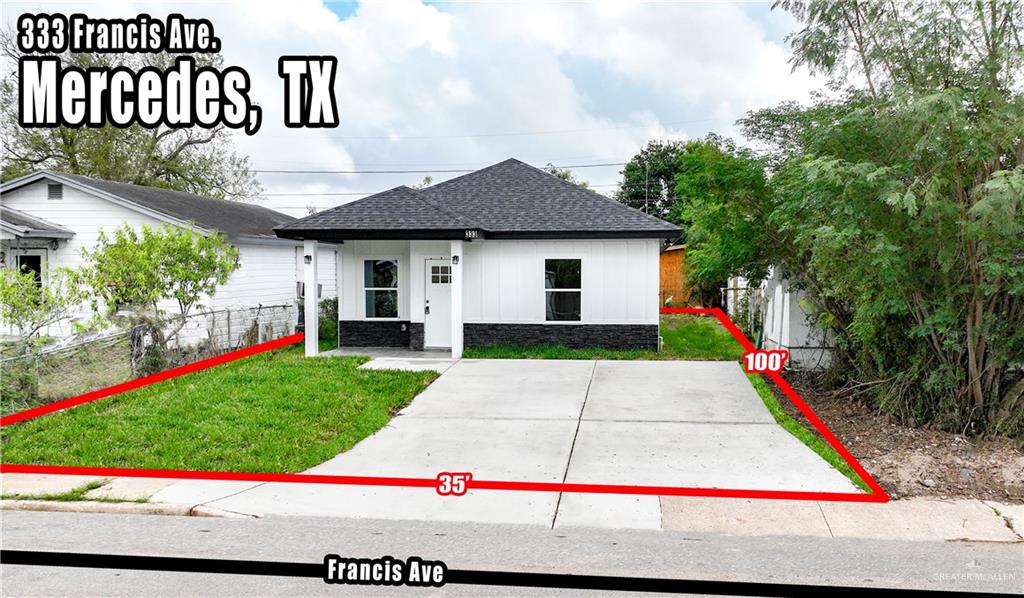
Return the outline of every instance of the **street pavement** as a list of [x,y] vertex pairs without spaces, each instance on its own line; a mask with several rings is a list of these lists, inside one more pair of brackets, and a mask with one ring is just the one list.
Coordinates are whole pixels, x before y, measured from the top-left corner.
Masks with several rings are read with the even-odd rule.
[[[530,526],[303,517],[244,519],[4,511],[1,527],[4,549],[55,551],[320,563],[326,553],[368,558],[386,555],[444,561],[449,568],[593,575],[958,591],[1024,593],[1024,555],[1021,544],[982,542],[911,542],[890,540],[778,536],[732,536],[690,531],[611,530],[574,528],[553,530]],[[584,595],[574,591],[450,585],[434,590],[328,586],[318,579],[276,578],[228,575],[60,568],[3,565],[0,572],[4,596],[183,596],[362,595],[397,593],[437,596]]]

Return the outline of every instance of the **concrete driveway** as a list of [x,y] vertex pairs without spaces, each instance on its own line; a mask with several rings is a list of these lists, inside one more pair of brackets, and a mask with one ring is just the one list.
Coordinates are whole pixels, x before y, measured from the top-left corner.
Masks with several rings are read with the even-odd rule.
[[[857,487],[775,423],[736,362],[637,361],[463,360],[455,363],[383,429],[350,450],[314,468],[309,473],[433,478],[441,471],[469,471],[477,479],[851,492]],[[395,519],[467,521],[564,526],[660,528],[662,519],[659,497],[508,491],[472,491],[463,497],[440,497],[431,489],[183,481],[158,493],[152,500],[208,506],[244,514],[317,515]]]

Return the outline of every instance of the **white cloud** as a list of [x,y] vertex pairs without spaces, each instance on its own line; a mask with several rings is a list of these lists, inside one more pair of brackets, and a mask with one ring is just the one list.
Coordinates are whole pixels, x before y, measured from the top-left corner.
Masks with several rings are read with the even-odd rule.
[[[733,3],[653,4],[606,2],[591,4],[453,4],[442,10],[413,0],[362,3],[343,21],[318,1],[211,3],[127,3],[110,1],[63,6],[18,4],[20,11],[4,11],[9,24],[23,11],[63,9],[97,16],[162,15],[173,12],[210,18],[223,43],[224,62],[245,67],[253,79],[252,97],[264,107],[264,126],[256,136],[236,135],[239,150],[248,154],[258,169],[311,169],[472,168],[513,156],[537,163],[550,161],[562,164],[627,160],[651,137],[685,139],[713,130],[736,136],[732,122],[746,111],[787,99],[804,100],[816,83],[806,75],[790,75],[787,50],[768,36],[767,27]],[[342,126],[336,130],[290,130],[281,125],[283,91],[276,70],[277,57],[284,54],[325,54],[338,56],[337,92]],[[268,192],[374,191],[419,181],[423,175],[265,175],[260,175]],[[270,198],[266,204],[298,214],[311,201],[322,207],[353,199],[349,196]],[[617,181],[617,168],[579,170],[579,176],[600,185]],[[515,135],[526,130],[544,134]]]

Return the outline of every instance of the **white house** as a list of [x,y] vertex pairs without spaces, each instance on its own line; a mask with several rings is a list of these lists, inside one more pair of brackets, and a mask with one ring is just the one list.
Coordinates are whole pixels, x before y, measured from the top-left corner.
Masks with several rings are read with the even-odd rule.
[[[659,343],[659,250],[663,240],[680,236],[678,227],[513,159],[419,190],[399,187],[274,228],[280,238],[304,241],[305,279],[317,279],[324,268],[318,243],[338,243],[339,345],[423,348],[450,348],[453,357],[460,357],[465,346],[542,344],[590,347],[658,349]],[[308,332],[306,338],[307,355],[317,353],[317,338]],[[306,322],[314,321],[317,313],[307,307]]]
[[[252,318],[257,312],[262,331],[272,329],[275,336],[294,329],[297,318],[297,282],[302,281],[302,242],[278,238],[272,228],[293,222],[294,218],[254,204],[213,199],[176,191],[94,179],[83,176],[47,171],[40,171],[2,184],[0,188],[0,266],[35,270],[40,284],[45,284],[48,270],[57,267],[77,267],[83,264],[83,250],[93,247],[101,230],[111,231],[124,224],[137,228],[167,224],[190,228],[204,234],[222,232],[239,251],[240,266],[203,306],[204,313],[218,326],[231,325],[228,315],[243,312]],[[321,297],[336,296],[336,250],[334,245],[323,245],[317,252],[322,274],[319,280]],[[237,314],[233,329],[228,334],[231,344],[243,330]],[[159,307],[175,313],[178,306],[168,303]],[[70,333],[70,322],[54,334]]]
[[[831,358],[831,341],[824,331],[814,326],[805,300],[806,292],[792,287],[791,281],[783,275],[780,268],[772,267],[767,278],[759,287],[749,287],[747,280],[741,277],[730,278],[725,293],[727,311],[730,316],[735,316],[741,308],[748,310],[748,318],[756,312],[762,323],[760,340],[762,348],[787,350],[790,356],[789,363],[796,368],[811,369],[827,366]],[[749,299],[744,305],[740,300],[745,296]]]

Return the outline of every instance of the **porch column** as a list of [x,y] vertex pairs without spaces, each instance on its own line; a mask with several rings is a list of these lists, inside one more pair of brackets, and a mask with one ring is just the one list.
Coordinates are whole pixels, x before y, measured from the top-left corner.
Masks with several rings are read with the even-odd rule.
[[460,359],[463,353],[463,290],[462,267],[464,258],[463,253],[463,240],[451,240],[451,358]]
[[304,296],[305,356],[311,357],[318,355],[318,313],[317,280],[318,242],[314,240],[304,240],[303,245]]

